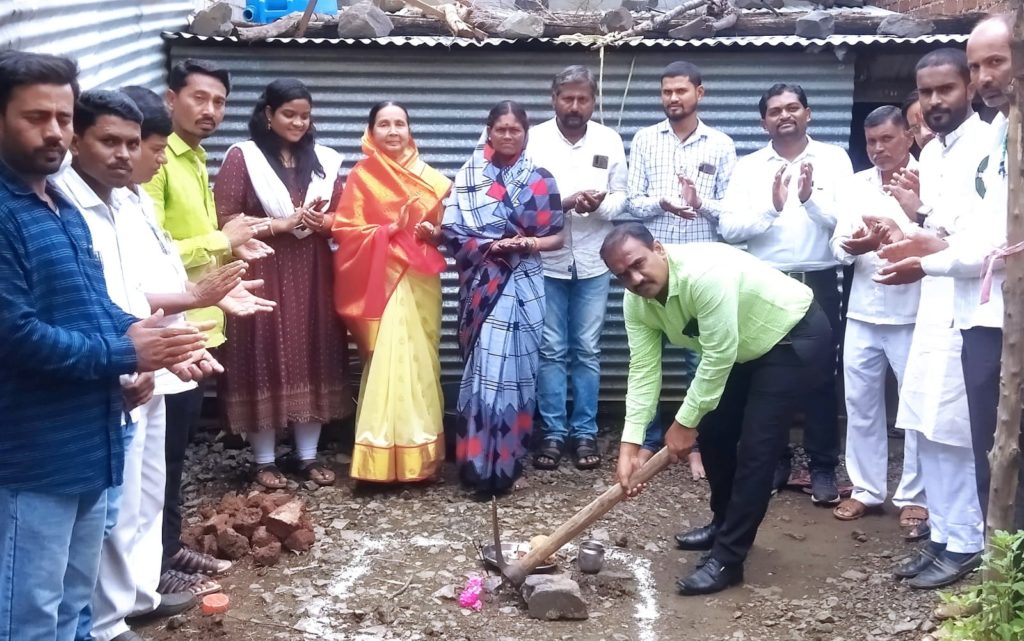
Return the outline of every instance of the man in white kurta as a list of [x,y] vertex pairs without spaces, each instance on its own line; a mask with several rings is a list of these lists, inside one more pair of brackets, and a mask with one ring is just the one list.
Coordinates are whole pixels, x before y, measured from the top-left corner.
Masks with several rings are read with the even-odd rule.
[[[962,336],[953,325],[954,296],[952,279],[927,276],[921,282],[921,297],[911,351],[905,372],[896,427],[917,432],[919,453],[930,510],[931,540],[913,557],[896,568],[894,573],[916,588],[939,588],[957,581],[978,567],[984,543],[983,523],[976,493],[969,417],[961,359]],[[976,185],[978,163],[988,154],[992,138],[990,128],[971,109],[972,93],[966,55],[958,49],[940,49],[926,55],[917,65],[917,82],[926,122],[937,135],[921,152],[920,162],[922,206],[917,209],[926,230],[944,237],[957,227],[960,217],[976,215],[981,201]],[[884,247],[882,257],[893,259]]]
[[[885,395],[887,368],[892,367],[898,384],[902,383],[914,328],[920,293],[919,282],[895,287],[874,282],[873,277],[885,261],[876,255],[881,238],[866,227],[865,216],[885,217],[895,222],[908,233],[918,227],[904,212],[895,198],[884,190],[895,174],[903,170],[915,171],[918,165],[909,152],[914,141],[907,123],[898,107],[883,106],[869,114],[864,124],[868,155],[874,166],[855,175],[840,198],[846,208],[840,214],[830,244],[836,259],[854,269],[848,308],[843,357],[847,427],[845,462],[853,488],[851,497],[841,502],[832,512],[837,518],[845,521],[854,520],[881,507],[888,496],[888,442]],[[903,472],[891,501],[904,512],[904,508],[925,506],[924,480],[919,473],[916,432],[908,431],[904,441]]]
[[[133,410],[126,434],[124,482],[108,504],[108,533],[101,548],[100,569],[90,612],[81,617],[77,638],[99,641],[130,641],[134,638],[124,619],[131,614],[151,613],[161,607],[166,615],[181,611],[195,603],[190,592],[160,596],[156,591],[162,554],[161,514],[163,509],[165,408],[163,395],[171,378],[174,390],[186,385],[165,370],[154,375],[152,398]],[[111,299],[124,310],[141,318],[151,315],[145,282],[154,269],[167,266],[148,228],[142,203],[136,193],[113,183],[129,184],[130,172],[139,155],[140,128],[133,118],[142,118],[127,97],[115,92],[86,92],[79,103],[79,110],[96,110],[100,114],[92,125],[77,123],[72,165],[57,178],[58,187],[80,209],[92,236],[94,249],[99,257]],[[121,152],[96,153],[95,131],[102,131],[106,140],[133,130],[135,139],[124,139]],[[119,172],[109,170],[118,163],[125,169]],[[185,278],[181,275],[176,286],[181,290]]]

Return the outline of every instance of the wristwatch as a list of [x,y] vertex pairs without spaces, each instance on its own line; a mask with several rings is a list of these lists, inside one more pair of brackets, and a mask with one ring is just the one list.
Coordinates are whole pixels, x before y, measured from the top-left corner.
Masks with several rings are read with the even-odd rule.
[[933,207],[926,205],[922,205],[917,209],[915,213],[917,218],[917,223],[923,227],[927,218],[927,217],[933,213]]

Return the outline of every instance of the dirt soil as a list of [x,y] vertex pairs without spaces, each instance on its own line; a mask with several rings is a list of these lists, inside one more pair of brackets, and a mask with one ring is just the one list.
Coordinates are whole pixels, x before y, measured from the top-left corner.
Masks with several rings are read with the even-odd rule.
[[[894,507],[852,523],[841,523],[798,491],[785,491],[773,499],[746,567],[746,583],[711,597],[678,597],[674,582],[690,570],[700,554],[675,550],[673,534],[709,520],[707,483],[692,481],[685,466],[676,466],[659,476],[642,496],[611,511],[586,535],[608,541],[607,577],[598,581],[576,575],[571,547],[560,552],[559,568],[580,580],[591,618],[580,622],[545,622],[529,619],[513,589],[487,595],[481,612],[461,609],[455,599],[470,575],[485,573],[476,548],[490,537],[490,507],[461,490],[448,465],[444,482],[432,485],[378,488],[356,487],[346,478],[348,455],[330,450],[324,454],[342,479],[336,487],[315,489],[294,483],[289,490],[308,501],[319,538],[309,555],[286,553],[275,568],[258,568],[246,557],[220,580],[232,603],[227,615],[203,616],[199,610],[140,628],[137,632],[154,641],[189,639],[236,641],[291,640],[384,640],[507,641],[546,640],[601,641],[735,640],[760,641],[851,641],[916,640],[936,625],[929,615],[938,601],[937,594],[912,590],[891,578],[891,567],[914,548],[901,539]],[[609,486],[615,444],[604,440],[605,464],[600,471],[578,472],[567,459],[556,472],[528,471],[528,487],[500,500],[500,519],[504,541],[524,541],[549,532]],[[191,450],[186,498],[187,517],[198,523],[200,506],[217,501],[226,491],[253,492],[247,478],[248,452],[225,447],[211,437]],[[891,478],[896,471],[903,441],[892,440]]]

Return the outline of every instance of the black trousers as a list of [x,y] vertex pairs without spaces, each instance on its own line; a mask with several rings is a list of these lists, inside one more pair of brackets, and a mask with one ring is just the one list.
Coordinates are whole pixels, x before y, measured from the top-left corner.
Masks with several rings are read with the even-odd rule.
[[[987,518],[991,473],[988,454],[994,446],[999,396],[1003,331],[999,328],[975,327],[961,331],[963,342],[961,354],[969,411],[978,495],[983,515]],[[1024,467],[1018,477],[1015,505],[1015,525],[1018,530],[1024,529]],[[1021,450],[1024,451],[1024,429],[1022,429]]]
[[842,341],[841,309],[842,303],[836,269],[829,269],[804,273],[802,280],[813,292],[814,298],[825,315],[831,332],[828,356],[833,364],[822,376],[807,388],[801,406],[805,414],[804,448],[809,458],[809,469],[833,471],[839,463],[840,441],[838,423],[838,406],[836,376],[838,348]]
[[816,303],[782,341],[759,359],[733,366],[718,407],[702,419],[698,429],[698,442],[710,484],[713,521],[720,526],[711,555],[724,563],[740,563],[746,558],[769,503],[775,466],[788,442],[790,420],[808,387],[833,367],[831,344],[832,332],[827,317]]
[[182,477],[186,450],[194,435],[199,422],[204,394],[202,384],[198,388],[166,397],[166,439],[165,444],[166,474],[165,497],[162,528],[163,554],[162,572],[169,569],[169,561],[181,548],[180,538],[182,526],[181,495]]

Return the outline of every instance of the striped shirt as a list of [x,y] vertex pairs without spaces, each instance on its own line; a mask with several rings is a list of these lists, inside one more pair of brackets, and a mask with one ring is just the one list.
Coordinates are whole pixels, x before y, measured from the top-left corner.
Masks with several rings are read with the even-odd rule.
[[71,495],[121,484],[124,458],[121,423],[122,399],[118,376],[136,370],[135,349],[125,333],[137,319],[117,308],[107,294],[102,268],[93,251],[91,236],[80,212],[50,184],[47,191],[57,208],[55,212],[4,164],[0,162],[0,359],[5,365],[0,374],[0,488]]
[[[635,134],[630,149],[628,183],[628,211],[636,218],[642,220],[655,238],[665,244],[680,244],[692,242],[707,242],[720,240],[717,229],[719,216],[722,211],[720,201],[724,198],[736,161],[735,145],[728,135],[699,121],[697,127],[686,140],[681,142],[666,119],[658,124],[642,129]],[[680,205],[682,201],[679,176],[683,176],[693,181],[702,203],[696,219],[688,220],[663,210],[660,203],[663,198]]]

